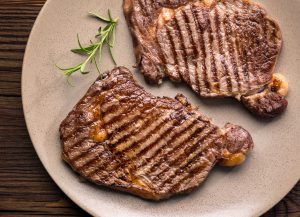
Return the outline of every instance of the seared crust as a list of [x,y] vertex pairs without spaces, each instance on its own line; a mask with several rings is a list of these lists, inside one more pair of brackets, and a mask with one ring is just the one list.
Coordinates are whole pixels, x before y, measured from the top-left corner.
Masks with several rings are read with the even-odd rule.
[[[212,123],[210,119],[202,115],[197,107],[192,106],[183,95],[177,95],[175,99],[164,97],[156,97],[148,93],[136,83],[128,69],[121,67],[113,69],[103,80],[97,80],[60,125],[60,136],[62,144],[62,158],[80,175],[94,183],[134,194],[147,199],[158,200],[167,198],[173,195],[190,192],[204,181],[209,172],[218,161],[228,157],[226,150],[230,152],[247,154],[253,147],[251,136],[243,128],[233,125],[226,125],[225,129],[221,129]],[[241,138],[234,141],[233,137]]]
[[288,101],[281,95],[277,93],[270,91],[268,89],[264,91],[263,92],[248,96],[243,96],[241,99],[242,102],[247,109],[254,114],[265,118],[273,118],[278,116],[283,113],[286,109],[288,105]]
[[[274,68],[282,47],[282,34],[278,25],[273,19],[269,18],[264,8],[258,4],[248,0],[197,0],[193,1],[177,0],[166,1],[162,0],[124,0],[124,13],[133,37],[136,57],[142,73],[149,83],[161,84],[165,76],[176,82],[185,82],[198,94],[203,97],[235,97],[246,96],[256,92],[271,82]],[[262,113],[253,113],[260,116]]]
[[225,142],[227,145],[226,149],[231,153],[234,154],[239,153],[248,154],[249,150],[252,150],[253,148],[253,141],[251,136],[248,131],[247,131],[243,128],[239,126],[228,123],[225,126]]

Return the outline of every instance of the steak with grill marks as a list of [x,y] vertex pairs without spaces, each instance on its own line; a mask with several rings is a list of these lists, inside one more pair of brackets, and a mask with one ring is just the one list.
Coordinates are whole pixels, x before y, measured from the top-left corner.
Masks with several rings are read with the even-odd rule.
[[249,110],[258,115],[265,117],[274,117],[283,112],[287,106],[287,102],[283,96],[267,87],[272,83],[272,73],[281,49],[282,37],[280,29],[276,22],[269,18],[265,10],[260,6],[247,0],[124,0],[123,6],[125,15],[134,40],[135,52],[141,71],[148,82],[158,84],[162,83],[164,77],[168,77],[172,80],[178,82],[183,81],[202,97],[234,97],[242,101]]
[[97,80],[60,125],[60,134],[63,152],[61,157],[80,175],[94,183],[134,194],[144,198],[156,200],[167,198],[176,194],[189,192],[201,184],[217,161],[226,166],[238,165],[243,162],[253,146],[252,138],[246,130],[239,126],[228,124],[222,129],[212,123],[210,119],[202,115],[197,107],[191,106],[183,95],[177,95],[175,99],[166,97],[156,97],[147,92],[137,84],[129,70],[123,67],[118,67],[111,71],[105,78]]

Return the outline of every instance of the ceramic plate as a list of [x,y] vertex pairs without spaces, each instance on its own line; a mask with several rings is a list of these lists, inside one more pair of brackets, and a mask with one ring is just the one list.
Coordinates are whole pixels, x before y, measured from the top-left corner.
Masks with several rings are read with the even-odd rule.
[[[32,141],[41,160],[50,175],[65,193],[80,206],[88,212],[95,216],[108,217],[125,216],[138,217],[151,216],[155,217],[198,216],[208,217],[213,216],[259,216],[282,199],[300,178],[300,144],[299,140],[300,124],[300,72],[300,0],[261,0],[272,17],[280,23],[284,37],[284,44],[282,53],[275,71],[285,74],[289,82],[291,89],[288,97],[289,105],[287,111],[280,117],[267,122],[256,118],[250,114],[236,101],[229,99],[223,99],[204,100],[199,98],[188,88],[183,85],[175,86],[169,82],[164,83],[161,87],[156,87],[147,85],[140,74],[132,68],[135,62],[131,38],[122,11],[122,0],[48,0],[37,20],[32,31],[25,54],[22,81],[22,90],[24,111],[28,128]],[[83,76],[79,74],[74,75],[70,81],[74,86],[69,85],[62,73],[54,65],[70,66],[80,62],[82,57],[70,53],[69,49],[77,47],[76,33],[78,33],[83,43],[87,43],[95,34],[100,23],[96,20],[87,16],[89,10],[104,15],[110,7],[114,17],[118,16],[120,20],[117,30],[117,41],[114,50],[118,65],[123,65],[133,70],[135,76],[141,85],[154,94],[160,96],[165,95],[173,97],[179,92],[184,93],[194,105],[199,105],[203,113],[213,117],[214,121],[221,126],[229,121],[243,126],[252,134],[255,144],[255,149],[244,165],[235,168],[227,169],[216,167],[203,185],[194,192],[185,196],[175,197],[169,200],[158,202],[150,202],[131,195],[114,191],[85,182],[81,182],[79,178],[61,159],[61,149],[58,130],[60,123],[97,77],[97,73],[93,68],[90,74]],[[101,65],[103,71],[113,69],[113,64],[109,56],[104,54]]]

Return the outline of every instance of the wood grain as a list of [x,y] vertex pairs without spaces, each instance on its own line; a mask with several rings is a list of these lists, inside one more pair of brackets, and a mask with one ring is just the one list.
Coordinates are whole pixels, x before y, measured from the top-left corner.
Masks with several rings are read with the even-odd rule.
[[[28,37],[34,22],[45,0],[1,0],[0,3],[0,216],[8,217],[13,216],[89,216],[65,196],[51,179],[41,164],[35,152],[31,142],[25,125],[21,100],[21,70],[24,52]],[[292,217],[300,217],[300,182],[292,191],[277,205],[267,213],[263,217],[281,217],[285,216]]]

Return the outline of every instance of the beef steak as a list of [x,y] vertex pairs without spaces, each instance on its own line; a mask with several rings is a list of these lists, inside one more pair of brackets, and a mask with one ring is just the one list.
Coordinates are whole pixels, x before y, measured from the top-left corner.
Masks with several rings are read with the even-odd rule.
[[177,95],[175,99],[164,97],[156,97],[147,92],[137,84],[129,70],[123,67],[113,69],[103,80],[98,79],[63,121],[60,126],[60,136],[62,144],[62,158],[80,175],[94,183],[134,194],[144,198],[156,200],[167,198],[176,194],[188,192],[197,187],[206,177],[214,165],[218,162],[226,166],[233,166],[242,163],[253,144],[250,134],[240,126],[228,124],[222,129],[212,123],[210,119],[202,115],[197,107],[191,106],[183,95]]
[[[280,29],[276,22],[269,18],[265,10],[260,6],[247,0],[138,0],[124,0],[124,13],[133,36],[136,56],[142,73],[149,82],[158,84],[162,83],[164,76],[176,82],[184,81],[198,94],[203,97],[234,97],[238,99],[255,94],[267,89],[268,84],[272,83],[272,75],[275,64],[280,52],[282,43],[282,37]],[[257,101],[250,101],[254,104],[244,103],[246,107],[258,115],[266,117],[278,116],[278,111],[284,111],[288,103],[282,96],[275,97],[271,100],[265,100],[272,91],[270,90],[264,94],[259,94],[259,99],[269,104],[263,106],[270,108],[281,106],[276,111],[270,110],[257,111],[255,108],[261,107]],[[275,95],[281,95],[273,91]],[[276,101],[277,97],[282,100]],[[248,100],[240,100],[244,102]]]

